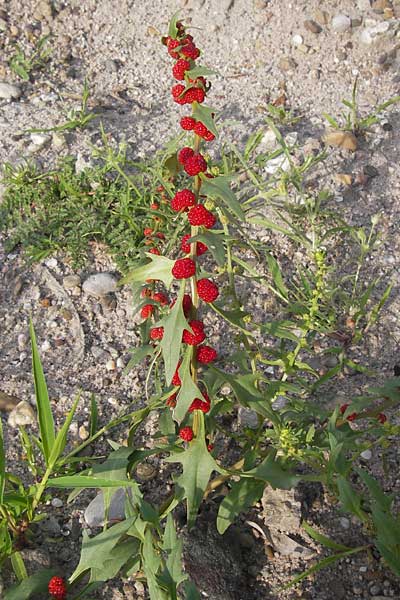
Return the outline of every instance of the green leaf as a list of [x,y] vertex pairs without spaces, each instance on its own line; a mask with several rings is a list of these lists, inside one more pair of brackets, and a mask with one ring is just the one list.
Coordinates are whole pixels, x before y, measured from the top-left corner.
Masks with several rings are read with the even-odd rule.
[[357,516],[363,522],[367,522],[367,516],[365,512],[361,509],[361,497],[354,490],[349,482],[342,476],[337,476],[337,483],[339,494],[339,499],[344,509],[345,510]]
[[390,511],[390,508],[394,498],[394,495],[386,495],[383,491],[376,479],[375,479],[368,473],[364,470],[359,468],[355,468],[358,474],[368,488],[370,494],[373,500],[379,505],[386,511]]
[[57,570],[53,569],[48,569],[39,571],[29,577],[25,578],[22,582],[9,588],[5,593],[2,600],[29,600],[33,594],[37,595],[42,593],[46,593],[48,588],[48,584],[51,578],[57,574]]
[[221,316],[229,323],[240,330],[249,337],[253,337],[253,334],[245,327],[243,319],[249,314],[240,309],[228,310],[223,309],[218,303],[210,304],[211,308]]
[[67,438],[67,434],[73,417],[80,399],[80,395],[78,395],[73,404],[67,416],[63,425],[57,434],[49,459],[49,465],[54,465],[63,452],[66,444]]
[[179,20],[178,16],[181,11],[181,9],[180,8],[172,17],[169,25],[168,34],[169,36],[175,39],[177,36],[178,31],[177,27],[177,23]]
[[[130,517],[95,536],[90,538],[85,530],[83,530],[83,536],[80,560],[78,565],[70,579],[71,584],[81,575],[86,571],[90,569],[95,569],[96,574],[101,570],[106,568],[106,564],[111,560],[115,548],[120,541],[122,536],[126,534],[135,521],[136,517]],[[117,560],[121,561],[120,554]],[[110,563],[107,568],[111,568]]]
[[268,323],[264,323],[259,326],[261,330],[271,335],[279,338],[288,339],[297,343],[299,342],[299,337],[290,329],[294,329],[294,322],[286,321],[273,321]]
[[124,374],[128,373],[130,369],[140,363],[145,357],[153,355],[157,349],[155,347],[148,344],[139,347],[130,349],[131,357],[127,365],[124,370]]
[[13,570],[18,580],[22,581],[28,577],[28,576],[25,564],[21,554],[18,550],[17,552],[12,553],[10,558]]
[[0,505],[2,505],[3,501],[5,486],[6,462],[4,443],[3,428],[1,418],[0,421]]
[[190,443],[185,451],[173,454],[166,458],[167,462],[178,463],[182,464],[182,474],[176,478],[176,484],[184,490],[183,498],[187,499],[187,520],[189,529],[194,524],[197,514],[212,472],[215,471],[222,473],[226,473],[215,461],[212,457],[207,448],[205,440],[204,415],[201,411],[196,411],[198,414],[199,430],[196,438]]
[[272,275],[273,281],[277,289],[284,298],[288,299],[288,291],[284,283],[283,279],[278,263],[271,253],[266,253],[267,262]]
[[90,437],[92,437],[96,433],[98,425],[98,411],[96,399],[94,394],[92,392],[91,396],[90,415]]
[[201,596],[196,587],[192,581],[186,581],[184,585],[185,593],[185,600],[201,600]]
[[190,405],[195,398],[204,398],[200,390],[193,380],[190,371],[190,365],[193,353],[193,346],[188,346],[181,365],[179,371],[180,378],[182,383],[181,384],[177,398],[177,403],[173,413],[175,419],[179,424],[184,418]]
[[153,279],[162,281],[168,289],[170,287],[173,280],[172,269],[174,265],[174,261],[163,256],[154,255],[150,253],[146,253],[146,256],[152,260],[149,262],[136,268],[119,281],[119,285],[123,285],[134,282],[144,282],[148,279]]
[[90,579],[89,583],[98,582],[103,582],[116,577],[122,568],[127,562],[135,559],[135,556],[139,557],[140,542],[136,538],[123,541],[119,541],[115,547],[113,548],[109,558],[105,558],[104,561],[99,568],[91,567]]
[[217,530],[222,535],[234,520],[241,512],[246,510],[259,500],[263,493],[265,486],[265,482],[244,478],[239,481],[232,484],[230,493],[225,496],[219,507],[217,521]]
[[201,193],[212,198],[220,198],[228,207],[241,221],[245,221],[246,217],[234,193],[230,188],[231,176],[220,175],[220,176],[210,179],[206,178],[202,179]]
[[[193,112],[193,116],[197,121],[201,121],[207,128],[210,131],[218,138],[218,131],[215,125],[214,119],[212,115],[216,113],[216,110],[210,107],[204,106],[196,102]],[[195,77],[200,76],[199,74]]]
[[43,449],[46,465],[49,466],[49,460],[53,447],[55,439],[55,431],[54,422],[49,399],[47,387],[38,351],[36,339],[32,319],[30,319],[30,332],[32,352],[32,360],[34,381],[40,433],[43,445]]
[[161,566],[161,559],[159,553],[155,551],[151,530],[146,529],[142,552],[143,568],[146,578],[150,596],[150,600],[169,600],[170,596],[159,586],[156,576]]
[[263,462],[253,469],[249,471],[244,472],[243,476],[251,475],[253,477],[268,482],[273,488],[288,489],[294,488],[301,479],[301,478],[288,471],[284,470],[276,456],[276,452],[270,451],[268,455]]
[[86,488],[90,489],[94,489],[127,487],[138,488],[137,483],[132,480],[114,480],[92,476],[75,475],[71,476],[65,476],[52,479],[49,479],[45,488],[51,488],[51,487],[64,489],[67,488],[75,488],[82,489]]
[[[210,69],[210,68],[199,65],[194,66],[191,70],[187,71],[188,76],[192,79],[203,76],[204,77],[217,74],[218,73],[214,70]],[[202,108],[208,108],[201,105],[198,105]],[[196,118],[198,117],[194,117],[198,120],[202,120]],[[216,110],[212,110],[213,113]]]
[[161,322],[164,329],[164,333],[160,345],[164,361],[166,384],[170,385],[178,364],[182,342],[182,337],[183,331],[189,326],[184,315],[182,303],[186,284],[184,279],[180,285],[180,290],[176,301],[173,307],[165,318]]
[[201,241],[206,244],[213,257],[216,261],[219,266],[225,266],[226,260],[225,242],[226,240],[225,236],[222,235],[216,231],[208,231],[194,236],[188,240],[188,244],[192,241]]
[[309,525],[306,521],[302,521],[302,526],[309,536],[324,546],[333,550],[340,551],[339,552],[352,550],[352,549],[342,544],[340,544],[321,534]]
[[173,518],[171,513],[168,513],[166,525],[164,532],[162,548],[167,556],[164,571],[159,577],[159,582],[168,589],[171,598],[175,598],[177,593],[177,589],[180,583],[188,577],[182,570],[182,559],[183,541],[177,536]]

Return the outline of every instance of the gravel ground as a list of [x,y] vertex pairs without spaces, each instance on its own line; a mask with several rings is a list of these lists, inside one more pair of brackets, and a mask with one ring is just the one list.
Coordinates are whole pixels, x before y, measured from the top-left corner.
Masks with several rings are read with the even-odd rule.
[[[0,6],[0,82],[17,85],[12,99],[6,99],[11,90],[0,83],[0,161],[16,164],[25,158],[47,167],[61,156],[72,154],[83,164],[91,159],[90,145],[99,142],[98,121],[82,132],[55,135],[39,143],[23,130],[35,127],[47,127],[61,123],[68,111],[78,106],[85,76],[91,84],[90,108],[99,115],[111,140],[128,142],[130,155],[135,158],[151,155],[176,130],[177,114],[170,97],[171,62],[159,40],[177,4],[168,0],[145,2],[118,0],[54,1],[4,0]],[[194,25],[197,43],[204,52],[204,64],[219,71],[209,98],[226,122],[222,131],[240,146],[248,134],[264,126],[265,104],[285,94],[290,107],[305,118],[295,127],[300,145],[320,148],[324,128],[323,111],[339,117],[342,98],[350,98],[353,82],[358,75],[360,109],[364,114],[399,92],[400,39],[400,2],[351,0],[281,2],[277,0],[181,1],[182,15]],[[139,369],[122,374],[131,349],[137,342],[129,289],[119,289],[104,302],[84,292],[81,285],[92,273],[105,272],[118,277],[114,266],[101,248],[94,246],[86,269],[74,273],[62,254],[28,268],[18,252],[7,255],[0,244],[0,391],[33,403],[27,330],[28,314],[32,312],[56,417],[62,418],[79,388],[85,391],[72,431],[76,441],[86,438],[88,425],[88,400],[92,391],[97,395],[101,422],[142,404],[144,372]],[[260,520],[267,509],[261,503],[221,539],[212,528],[213,503],[201,513],[198,526],[187,542],[187,567],[203,592],[211,600],[235,600],[273,598],[319,600],[400,597],[400,583],[372,559],[360,555],[319,574],[299,591],[275,593],[274,585],[287,583],[293,574],[310,565],[318,550],[311,541],[300,537],[292,523],[286,530],[299,537],[300,547],[268,560],[260,533],[247,522]],[[398,284],[400,179],[397,166],[400,115],[395,107],[360,144],[355,154],[335,149],[316,176],[318,186],[331,188],[335,195],[331,205],[353,224],[367,226],[372,215],[380,213],[381,243],[369,261],[369,276],[394,281],[394,291],[377,326],[357,351],[364,363],[380,372],[379,380],[392,375],[400,337]],[[75,563],[86,497],[78,501],[72,511],[64,505],[48,507],[55,531],[42,531],[40,565],[51,559],[69,573]],[[351,545],[363,540],[360,528],[333,509],[315,490],[300,490],[294,501],[315,525],[338,541]],[[16,43],[29,52],[40,36],[49,34],[52,52],[49,65],[42,71],[35,71],[30,82],[22,83],[8,67]],[[140,585],[119,581],[106,584],[96,598],[117,600],[144,597]],[[5,428],[10,458],[16,461],[16,470],[25,473],[14,429]],[[370,173],[363,184],[345,187],[334,175]],[[343,384],[341,395],[364,389],[366,378],[359,374]],[[399,492],[399,450],[393,447],[391,489]],[[165,482],[159,476],[146,484],[155,499],[163,497]],[[65,526],[72,533],[63,544],[48,544]],[[372,457],[374,473],[381,474],[380,456]],[[250,298],[263,310],[261,299],[254,293]],[[282,246],[278,252],[290,259],[289,250]],[[72,286],[70,276],[80,277]]]

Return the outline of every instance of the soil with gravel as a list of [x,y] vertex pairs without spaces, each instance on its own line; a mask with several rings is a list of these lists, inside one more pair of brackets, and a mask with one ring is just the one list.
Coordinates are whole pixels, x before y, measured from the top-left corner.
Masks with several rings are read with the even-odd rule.
[[[3,0],[0,6],[0,163],[22,164],[26,159],[46,168],[63,156],[74,155],[81,166],[90,163],[92,147],[100,142],[99,119],[112,142],[126,141],[131,158],[142,158],[155,152],[177,127],[177,110],[171,99],[171,62],[160,41],[172,14],[181,7],[184,20],[192,22],[197,43],[204,53],[203,63],[218,71],[209,99],[221,114],[222,132],[241,147],[249,134],[265,126],[266,104],[283,97],[302,119],[295,127],[300,147],[321,149],[325,129],[324,112],[339,118],[342,98],[350,98],[354,79],[358,77],[359,105],[362,115],[399,92],[400,40],[400,3],[387,0],[292,0],[185,0],[178,6],[170,0],[143,2],[132,0],[70,0],[62,1]],[[87,267],[75,273],[63,253],[29,267],[20,252],[6,253],[0,237],[0,392],[35,405],[28,338],[28,317],[32,314],[56,419],[61,421],[79,389],[84,391],[72,428],[72,442],[77,444],[88,436],[90,395],[97,395],[100,424],[143,405],[144,369],[138,368],[124,373],[130,349],[139,343],[129,287],[118,288],[104,299],[87,294],[81,286],[91,274],[105,272],[118,278],[119,274],[102,247],[93,245]],[[186,568],[206,599],[214,600],[301,599],[318,600],[400,597],[400,582],[373,556],[355,555],[315,575],[295,590],[275,591],[325,553],[291,522],[286,529],[296,543],[272,557],[262,532],[269,505],[261,502],[220,537],[214,525],[219,498],[218,494],[203,506],[194,531],[185,535]],[[359,143],[354,154],[335,147],[315,177],[315,185],[333,190],[332,209],[339,212],[353,225],[368,226],[372,215],[380,214],[381,243],[369,259],[369,277],[393,282],[393,291],[380,320],[355,354],[376,373],[370,379],[361,373],[340,384],[328,401],[343,401],[348,393],[363,391],[367,383],[380,383],[393,374],[400,340],[399,305],[399,177],[400,117],[395,105]],[[86,506],[94,494],[83,494],[68,508],[65,493],[59,493],[46,508],[49,519],[37,527],[36,547],[24,550],[32,570],[52,564],[68,575],[76,565]],[[361,528],[335,509],[319,488],[302,487],[291,502],[309,522],[334,539],[350,546],[365,542]],[[40,140],[25,132],[29,128],[50,127],[63,122],[69,110],[78,107],[85,78],[90,82],[90,107],[99,117],[86,130],[54,134]],[[29,82],[22,82],[8,66],[17,44],[29,54],[42,35],[50,35],[51,58],[45,68],[34,70]],[[147,594],[139,582],[118,580],[107,583],[91,597],[112,600],[143,598]],[[16,430],[6,425],[8,404],[0,397],[8,454],[16,473],[27,477]],[[155,503],[169,495],[169,476],[154,459],[155,476],[145,482],[146,492]],[[388,457],[388,491],[399,494],[399,448],[392,447]],[[382,476],[381,458],[377,452],[369,462],[372,474]],[[210,321],[215,343],[221,347],[216,320]],[[255,292],[248,297],[260,311],[265,310]],[[347,187],[337,174],[351,174],[353,184]],[[107,450],[102,442],[93,451],[100,456]],[[149,422],[141,432],[144,441],[151,431]],[[123,428],[116,431],[114,440],[123,442]],[[285,255],[285,244],[275,250]],[[71,286],[71,274],[80,277]],[[14,92],[2,83],[15,84]]]

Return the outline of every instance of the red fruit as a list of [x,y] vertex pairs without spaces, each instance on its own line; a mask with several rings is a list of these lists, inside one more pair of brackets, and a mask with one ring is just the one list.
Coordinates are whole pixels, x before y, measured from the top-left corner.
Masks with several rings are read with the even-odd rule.
[[168,53],[169,53],[171,57],[176,59],[179,58],[179,53],[175,51],[175,49],[181,46],[182,42],[171,38],[167,38],[167,45]]
[[183,440],[187,442],[189,442],[193,439],[194,435],[193,431],[191,427],[188,426],[183,428],[179,431],[179,437]]
[[176,386],[180,386],[181,384],[181,380],[179,374],[179,369],[182,361],[180,360],[176,368],[174,375],[172,379],[172,385]]
[[211,347],[206,345],[202,345],[197,348],[197,353],[196,357],[198,362],[202,364],[207,364],[217,359],[217,353],[215,349]]
[[217,285],[210,280],[206,278],[200,279],[197,283],[197,289],[199,297],[205,302],[214,302],[219,295],[219,291]]
[[203,394],[206,399],[206,401],[202,400],[203,399],[196,398],[191,404],[188,410],[189,412],[193,412],[195,410],[200,410],[204,413],[206,413],[210,411],[211,402],[207,394],[204,392]]
[[181,97],[181,96],[185,89],[185,86],[181,84],[176,84],[178,85],[173,86],[171,90],[174,101],[179,104],[182,105],[186,103],[185,100],[184,96]]
[[146,304],[141,310],[141,317],[145,319],[149,318],[152,314],[154,310],[154,305],[150,304]]
[[196,134],[201,137],[207,141],[211,141],[215,139],[215,135],[207,129],[207,128],[203,123],[198,121],[195,126],[194,129],[195,134]]
[[171,200],[171,206],[172,210],[178,212],[194,206],[196,202],[196,197],[194,193],[188,189],[184,189],[175,193],[175,197]]
[[216,219],[214,215],[204,207],[204,205],[199,204],[190,209],[188,215],[188,219],[191,225],[196,226],[203,226],[208,229],[213,227],[216,223]]
[[153,297],[153,300],[160,303],[162,305],[160,306],[165,306],[168,302],[168,298],[162,293],[155,293]]
[[181,53],[185,56],[194,60],[198,58],[200,56],[200,52],[198,48],[190,41],[188,43],[184,45],[181,49]]
[[185,92],[183,96],[183,100],[182,104],[191,104],[194,102],[202,103],[204,101],[205,97],[205,91],[201,88],[195,87],[191,87],[193,88],[190,88]]
[[[186,234],[182,239],[181,244],[181,250],[186,254],[190,253],[190,243],[188,243],[188,240],[192,237],[190,234]],[[196,245],[196,255],[199,256],[207,252],[208,248],[206,245],[201,242],[197,242]]]
[[164,328],[162,327],[157,327],[150,329],[150,338],[153,340],[160,340],[163,338]]
[[355,420],[357,417],[357,413],[355,412],[353,413],[348,416],[347,415],[347,420],[351,422]]
[[152,234],[153,230],[152,228],[145,228],[143,232],[145,236],[148,236]]
[[196,120],[194,118],[187,116],[183,116],[180,121],[180,125],[183,129],[188,131],[193,130],[196,124]]
[[179,259],[175,261],[172,271],[173,276],[177,279],[186,279],[191,277],[195,274],[196,270],[196,264],[192,259],[188,258],[182,258],[184,259]]
[[154,235],[159,239],[164,240],[165,238],[165,234],[161,232],[158,232]]
[[167,398],[166,405],[172,408],[175,408],[176,404],[176,401],[177,393],[173,393],[168,399]]
[[345,413],[349,405],[348,403],[341,405],[339,410],[342,415]]
[[158,210],[159,208],[159,204],[154,202],[155,203],[151,203],[150,205],[150,209],[154,210]]
[[183,147],[179,152],[177,156],[179,164],[185,165],[185,164],[189,158],[193,157],[194,153],[193,149],[189,147]]
[[55,576],[50,579],[48,586],[48,591],[50,595],[57,600],[65,600],[67,591],[66,584],[63,578]]
[[190,62],[184,59],[179,59],[175,64],[172,70],[173,76],[178,80],[184,80],[185,76],[185,72],[189,70],[190,68]]
[[151,248],[149,251],[149,253],[151,253],[155,255],[160,255],[160,251],[156,248]]
[[184,169],[189,176],[196,176],[201,172],[205,172],[207,169],[207,164],[203,156],[199,152],[198,154],[194,154],[186,159],[184,163]]
[[196,346],[202,343],[205,339],[204,326],[203,322],[196,320],[190,320],[189,324],[193,332],[193,333],[189,332],[188,330],[184,330],[182,337],[182,341],[190,345]]
[[387,416],[383,413],[379,413],[377,417],[377,420],[382,424],[384,424],[387,420]]
[[210,452],[214,449],[214,445],[212,444],[208,444],[207,446],[207,450]]

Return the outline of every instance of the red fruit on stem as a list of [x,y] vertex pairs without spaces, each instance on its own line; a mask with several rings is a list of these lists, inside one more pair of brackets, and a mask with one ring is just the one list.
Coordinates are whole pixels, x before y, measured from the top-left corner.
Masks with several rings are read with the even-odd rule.
[[339,409],[340,413],[343,415],[346,411],[349,405],[349,403],[348,403],[341,405]]
[[172,269],[172,275],[177,279],[186,279],[191,277],[195,274],[196,270],[196,265],[194,261],[190,258],[184,258],[176,260]]
[[155,255],[160,255],[160,251],[156,248],[154,247],[149,250],[149,253],[151,253]]
[[145,319],[149,318],[152,314],[154,310],[154,305],[150,304],[146,304],[148,305],[143,306],[141,310],[141,316],[144,320]]
[[353,413],[348,416],[347,415],[347,420],[351,422],[355,420],[357,417],[357,413],[355,412]]
[[178,160],[179,163],[185,166],[185,164],[189,158],[193,157],[194,153],[193,149],[189,147],[184,147],[179,151],[177,156]]
[[216,219],[214,215],[204,207],[205,206],[200,204],[191,208],[188,214],[188,219],[190,224],[194,226],[203,226],[208,229],[213,227],[216,223]]
[[153,233],[153,229],[151,228],[145,228],[143,232],[145,236],[149,236],[150,235]]
[[193,412],[195,410],[199,410],[205,413],[209,412],[210,408],[210,401],[206,402],[198,398],[196,398],[191,404],[188,410],[189,412]]
[[173,86],[171,90],[174,101],[179,104],[182,105],[186,103],[183,95],[181,94],[185,91],[185,86],[181,84],[176,84],[178,85]]
[[184,45],[181,49],[181,53],[185,56],[194,60],[198,58],[200,56],[200,52],[198,48],[190,41],[188,43]]
[[175,49],[180,47],[182,43],[181,41],[170,38],[167,38],[167,46],[168,52],[172,58],[177,59],[179,58],[179,54]]
[[196,357],[198,362],[202,364],[207,364],[217,359],[217,353],[215,349],[211,347],[206,345],[202,345],[197,348],[197,352]]
[[185,116],[181,118],[180,123],[181,128],[187,131],[189,131],[193,130],[196,124],[196,120],[194,118],[187,116]]
[[166,306],[164,305],[168,304],[168,299],[165,294],[164,294],[160,292],[154,294],[153,299],[154,301],[159,302],[161,306]]
[[57,600],[65,600],[67,591],[65,580],[61,577],[55,576],[50,579],[48,586],[48,591],[50,595]]
[[175,193],[175,197],[171,200],[171,206],[172,210],[178,212],[194,206],[196,202],[196,197],[194,193],[188,189],[184,189]]
[[202,103],[204,101],[205,97],[205,91],[201,88],[194,87],[190,88],[185,92],[183,96],[183,102],[180,102],[180,98],[178,103],[185,104],[191,104],[194,102]]
[[215,139],[215,135],[207,129],[207,128],[202,122],[198,121],[195,126],[194,129],[194,133],[207,141],[211,141]]
[[179,374],[179,369],[182,361],[180,360],[176,368],[174,375],[172,379],[172,385],[176,386],[180,386],[181,384],[181,380]]
[[377,417],[377,420],[382,424],[384,424],[387,420],[387,416],[383,413],[379,413]]
[[185,172],[190,176],[196,176],[201,172],[205,172],[207,169],[207,164],[204,158],[200,153],[196,154],[192,153],[194,154],[188,157],[183,164]]
[[[190,253],[191,249],[190,247],[190,243],[188,243],[188,240],[192,237],[190,234],[186,234],[182,239],[181,244],[181,250],[186,254]],[[201,242],[197,242],[196,245],[196,255],[199,256],[207,252],[208,248],[206,245]]]
[[184,330],[182,337],[182,341],[190,345],[196,346],[202,343],[205,339],[204,326],[203,322],[196,320],[190,320],[189,324],[193,332],[192,334],[189,330]]
[[194,435],[193,431],[191,427],[188,426],[183,428],[179,431],[179,437],[183,440],[187,442],[189,442],[193,439]]
[[176,401],[177,393],[173,393],[168,399],[167,398],[166,405],[171,408],[175,408],[176,404]]
[[190,62],[184,59],[178,59],[173,68],[172,71],[174,78],[178,80],[184,80],[185,78],[185,72],[189,70],[190,68]]
[[150,338],[153,340],[160,340],[163,338],[164,328],[162,327],[157,327],[150,329]]
[[165,238],[165,234],[162,232],[158,232],[154,235],[159,239],[164,240]]
[[206,278],[197,281],[197,289],[199,297],[205,302],[211,303],[215,301],[219,294],[218,286],[210,280]]
[[184,294],[183,300],[182,302],[182,306],[185,317],[189,317],[188,316],[193,306],[192,299],[190,295],[188,294]]

